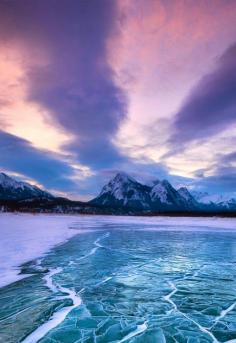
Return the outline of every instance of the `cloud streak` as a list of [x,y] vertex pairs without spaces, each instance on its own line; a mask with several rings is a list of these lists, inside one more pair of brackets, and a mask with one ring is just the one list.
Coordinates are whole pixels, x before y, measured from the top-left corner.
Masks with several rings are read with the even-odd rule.
[[[101,158],[103,164],[109,164],[120,155],[112,143],[111,139],[126,115],[126,98],[124,92],[114,81],[115,77],[107,59],[107,46],[109,39],[118,34],[116,2],[107,0],[99,1],[78,1],[74,0],[48,1],[33,1],[24,0],[20,3],[15,1],[13,7],[6,2],[0,3],[1,17],[7,17],[8,21],[3,20],[4,29],[1,36],[9,40],[21,42],[27,49],[39,47],[46,51],[47,58],[45,63],[34,65],[30,64],[27,74],[28,92],[28,100],[36,103],[48,110],[54,123],[60,126],[74,137],[74,141],[65,148],[75,153],[78,159],[94,166],[94,161]],[[97,140],[98,144],[94,145]]]
[[62,191],[69,191],[78,189],[76,182],[73,181],[73,177],[75,176],[75,172],[72,167],[71,168],[67,161],[62,161],[59,156],[56,155],[43,150],[36,149],[27,141],[16,136],[0,131],[0,143],[1,165],[2,168],[24,175],[29,178],[35,180],[46,188],[49,189],[59,189]]
[[226,129],[228,126],[236,121],[236,96],[236,43],[228,48],[225,52],[219,59],[216,69],[202,78],[195,88],[194,88],[182,107],[176,114],[173,125],[173,133],[169,141],[172,148],[177,146],[178,151],[186,147],[187,144],[195,140],[201,140],[206,139]]

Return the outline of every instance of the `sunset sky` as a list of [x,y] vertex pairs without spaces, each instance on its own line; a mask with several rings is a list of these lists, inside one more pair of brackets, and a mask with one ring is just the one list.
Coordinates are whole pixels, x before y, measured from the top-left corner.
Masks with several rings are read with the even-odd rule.
[[102,185],[118,171],[125,171],[141,181],[158,178],[167,179],[176,187],[187,185],[192,189],[236,195],[236,0],[231,0],[81,0],[0,0],[0,170],[19,179],[33,183],[54,193],[76,199],[89,199],[96,195]]

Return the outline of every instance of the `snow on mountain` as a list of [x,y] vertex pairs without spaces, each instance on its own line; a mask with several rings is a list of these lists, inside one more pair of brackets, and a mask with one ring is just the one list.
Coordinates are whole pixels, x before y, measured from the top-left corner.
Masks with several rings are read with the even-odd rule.
[[227,195],[211,194],[210,194],[206,192],[201,192],[193,191],[192,194],[198,202],[204,205],[213,206],[224,209],[236,209],[236,199],[233,198]]
[[188,201],[194,199],[192,195],[190,193],[186,187],[182,187],[178,189],[178,193],[184,198]]
[[[178,210],[182,211],[187,210],[195,210],[197,207],[197,203],[193,201],[193,199],[187,194],[188,190],[177,191],[167,180],[163,180],[158,183],[152,188],[151,193],[150,193],[153,204],[154,209],[174,210]],[[159,200],[160,204],[158,206],[158,202]]]
[[52,195],[45,191],[44,191],[37,187],[25,182],[15,180],[4,173],[0,173],[0,199],[3,200],[19,200],[37,198],[52,198]]
[[195,197],[192,195],[186,187],[182,187],[178,189],[178,193],[184,198],[189,205],[189,206],[198,207],[199,207],[199,204]]
[[[236,211],[236,199],[230,197],[215,194],[211,195],[205,192],[188,191],[187,187],[182,187],[177,190],[166,180],[156,180],[146,184],[141,183],[125,173],[120,172],[107,183],[102,189],[99,195],[94,199],[88,202],[88,205],[94,205],[99,207],[99,210],[105,207],[112,209],[116,209],[129,212],[130,211],[163,212],[173,211],[177,212],[186,211]],[[20,200],[31,201],[34,199],[46,200],[54,198],[51,194],[35,186],[29,184],[25,182],[21,182],[14,179],[3,173],[0,173],[0,201],[13,200],[22,201]]]
[[164,181],[160,181],[153,186],[151,190],[150,197],[151,195],[152,202],[156,203],[154,202],[160,201],[161,204],[171,206],[178,206],[181,201],[183,201],[179,195],[178,193],[167,180],[162,180]]
[[218,204],[220,203],[227,202],[232,199],[227,196],[225,196],[217,194],[213,194],[203,193],[202,195],[198,195],[197,198],[201,203],[208,204],[213,203]]
[[192,198],[188,200],[184,197],[166,180],[160,181],[156,180],[150,184],[146,185],[139,183],[135,179],[124,173],[118,173],[108,184],[104,186],[99,196],[92,200],[91,203],[97,205],[104,205],[112,207],[125,207],[134,209],[154,211],[183,210],[194,210],[196,206]]
[[166,180],[157,180],[150,182],[147,184],[142,184],[130,176],[125,173],[119,173],[104,186],[100,194],[89,203],[101,206],[115,207],[139,210],[144,210],[153,212],[164,211],[207,211],[236,210],[236,200],[228,197],[217,195],[209,195],[208,193],[190,192],[185,186],[177,190]]
[[110,180],[108,184],[104,186],[100,194],[94,199],[89,203],[97,205],[105,205],[111,207],[124,207],[138,209],[140,210],[149,208],[150,199],[149,194],[149,187],[141,184],[134,179],[128,175],[122,172],[117,174],[114,178]]
[[124,173],[118,173],[115,177],[115,178],[111,180],[108,184],[104,186],[100,194],[100,196],[104,195],[105,194],[110,193],[118,200],[122,200],[124,197],[124,189],[126,185],[126,188],[130,186],[131,188],[136,181],[131,177]]
[[156,199],[160,200],[161,203],[167,204],[171,204],[170,200],[169,202],[168,199],[168,191],[163,182],[160,182],[153,186],[153,187],[150,194],[152,201],[155,201]]

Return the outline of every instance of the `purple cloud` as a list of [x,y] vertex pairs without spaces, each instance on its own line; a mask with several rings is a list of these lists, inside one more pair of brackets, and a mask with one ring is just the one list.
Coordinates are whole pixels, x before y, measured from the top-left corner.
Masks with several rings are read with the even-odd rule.
[[56,189],[67,192],[68,191],[78,190],[77,184],[73,181],[74,171],[67,163],[60,160],[60,156],[33,147],[28,141],[0,130],[0,151],[1,157],[0,166],[6,170],[14,171],[37,181],[47,189]]
[[83,160],[89,165],[95,165],[94,160],[103,160],[103,164],[111,165],[120,155],[110,140],[126,115],[126,96],[120,87],[116,84],[113,72],[108,62],[107,49],[108,40],[118,33],[118,25],[116,1],[104,0],[97,1],[67,0],[54,1],[22,0],[23,1],[1,2],[0,7],[0,27],[1,31],[0,38],[22,42],[27,45],[27,49],[38,47],[47,52],[50,62],[45,66],[33,66],[28,72],[28,98],[50,110],[54,123],[61,126],[74,135],[75,140],[67,149],[76,153],[79,160]]
[[236,43],[226,50],[224,54],[219,59],[216,69],[201,79],[201,80],[192,91],[187,100],[176,115],[173,125],[173,133],[169,141],[172,148],[177,146],[177,150],[182,150],[191,141],[205,139],[220,132],[236,121]]
[[[204,169],[200,169],[195,172],[195,179],[193,179],[192,185],[200,190],[208,191],[211,193],[227,193],[235,196],[234,192],[236,188],[236,170],[234,165],[236,161],[236,151],[226,154],[222,154],[218,156],[217,160],[209,167]],[[210,171],[211,175],[207,176]]]

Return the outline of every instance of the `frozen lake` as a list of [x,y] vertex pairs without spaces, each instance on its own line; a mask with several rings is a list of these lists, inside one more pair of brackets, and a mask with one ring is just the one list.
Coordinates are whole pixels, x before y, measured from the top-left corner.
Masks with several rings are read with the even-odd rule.
[[23,343],[101,343],[105,342],[158,343],[236,342],[236,219],[202,218],[170,218],[166,217],[152,218],[93,216],[12,215],[3,213],[0,217],[1,240],[0,246],[0,343]]

